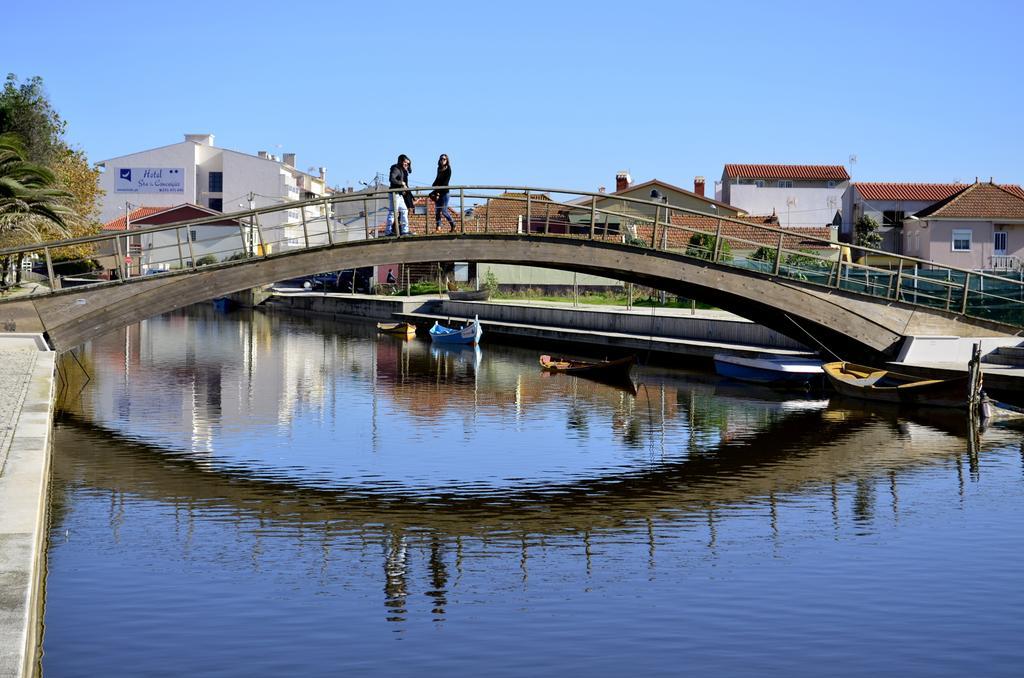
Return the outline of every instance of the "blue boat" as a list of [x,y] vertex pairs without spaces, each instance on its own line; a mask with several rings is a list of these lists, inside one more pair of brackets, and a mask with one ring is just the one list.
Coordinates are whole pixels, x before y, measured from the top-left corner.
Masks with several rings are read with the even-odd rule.
[[433,342],[451,344],[478,344],[482,335],[482,329],[476,316],[474,320],[461,328],[452,328],[444,326],[437,322],[430,328],[429,333]]
[[714,361],[716,373],[727,378],[756,383],[787,385],[811,385],[823,382],[824,374],[821,360],[786,356],[747,357],[724,354],[715,354]]

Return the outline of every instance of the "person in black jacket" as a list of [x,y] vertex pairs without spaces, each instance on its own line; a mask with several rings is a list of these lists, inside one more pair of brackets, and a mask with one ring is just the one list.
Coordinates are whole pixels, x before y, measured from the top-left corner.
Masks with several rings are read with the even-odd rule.
[[[411,192],[407,190],[402,192],[389,193],[389,205],[387,219],[386,236],[394,235],[394,223],[396,219],[396,211],[400,229],[400,235],[406,236],[410,235],[409,226],[409,210],[413,204],[413,197]],[[411,159],[402,153],[398,158],[396,163],[390,167],[389,180],[389,187],[393,189],[402,188],[408,188],[408,176],[411,170]]]
[[[435,203],[435,214],[436,228],[440,230],[442,217],[447,221],[450,227],[450,232],[454,232],[456,227],[449,213],[448,207],[449,203],[449,191],[445,189],[439,189],[432,192]],[[441,154],[438,160],[437,171],[437,175],[432,185],[436,187],[445,187],[450,184],[451,172],[448,156],[445,154]]]

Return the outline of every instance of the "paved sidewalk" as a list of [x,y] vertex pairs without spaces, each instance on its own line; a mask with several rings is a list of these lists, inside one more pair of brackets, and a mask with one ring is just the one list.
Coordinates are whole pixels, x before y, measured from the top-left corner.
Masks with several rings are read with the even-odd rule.
[[0,334],[0,678],[10,678],[31,675],[35,667],[39,638],[42,592],[42,564],[44,559],[46,504],[49,473],[54,382],[55,354],[46,350],[40,335]]

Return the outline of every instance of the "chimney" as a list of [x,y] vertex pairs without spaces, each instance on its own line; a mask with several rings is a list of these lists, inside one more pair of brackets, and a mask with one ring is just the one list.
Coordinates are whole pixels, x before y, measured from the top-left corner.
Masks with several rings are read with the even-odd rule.
[[695,176],[694,181],[694,193],[695,193],[701,196],[705,196],[705,178],[702,176]]
[[628,171],[621,171],[616,174],[616,192],[620,192],[628,189],[631,183],[631,177]]
[[284,153],[283,155],[284,163],[292,167],[295,167],[296,155],[295,153]]
[[318,168],[319,172],[319,176],[320,180],[326,182],[326,174],[327,168],[325,167],[320,167]]
[[185,134],[185,141],[190,141],[200,145],[213,146],[214,139],[214,135],[210,134]]
[[269,159],[268,152],[264,150],[260,150],[262,151],[258,151],[258,157],[262,158],[263,159]]

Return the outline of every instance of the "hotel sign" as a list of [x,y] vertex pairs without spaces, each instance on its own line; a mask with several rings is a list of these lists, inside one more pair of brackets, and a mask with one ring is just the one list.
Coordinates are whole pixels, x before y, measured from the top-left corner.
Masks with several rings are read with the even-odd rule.
[[185,173],[183,168],[116,168],[117,174],[115,181],[115,193],[185,193]]

